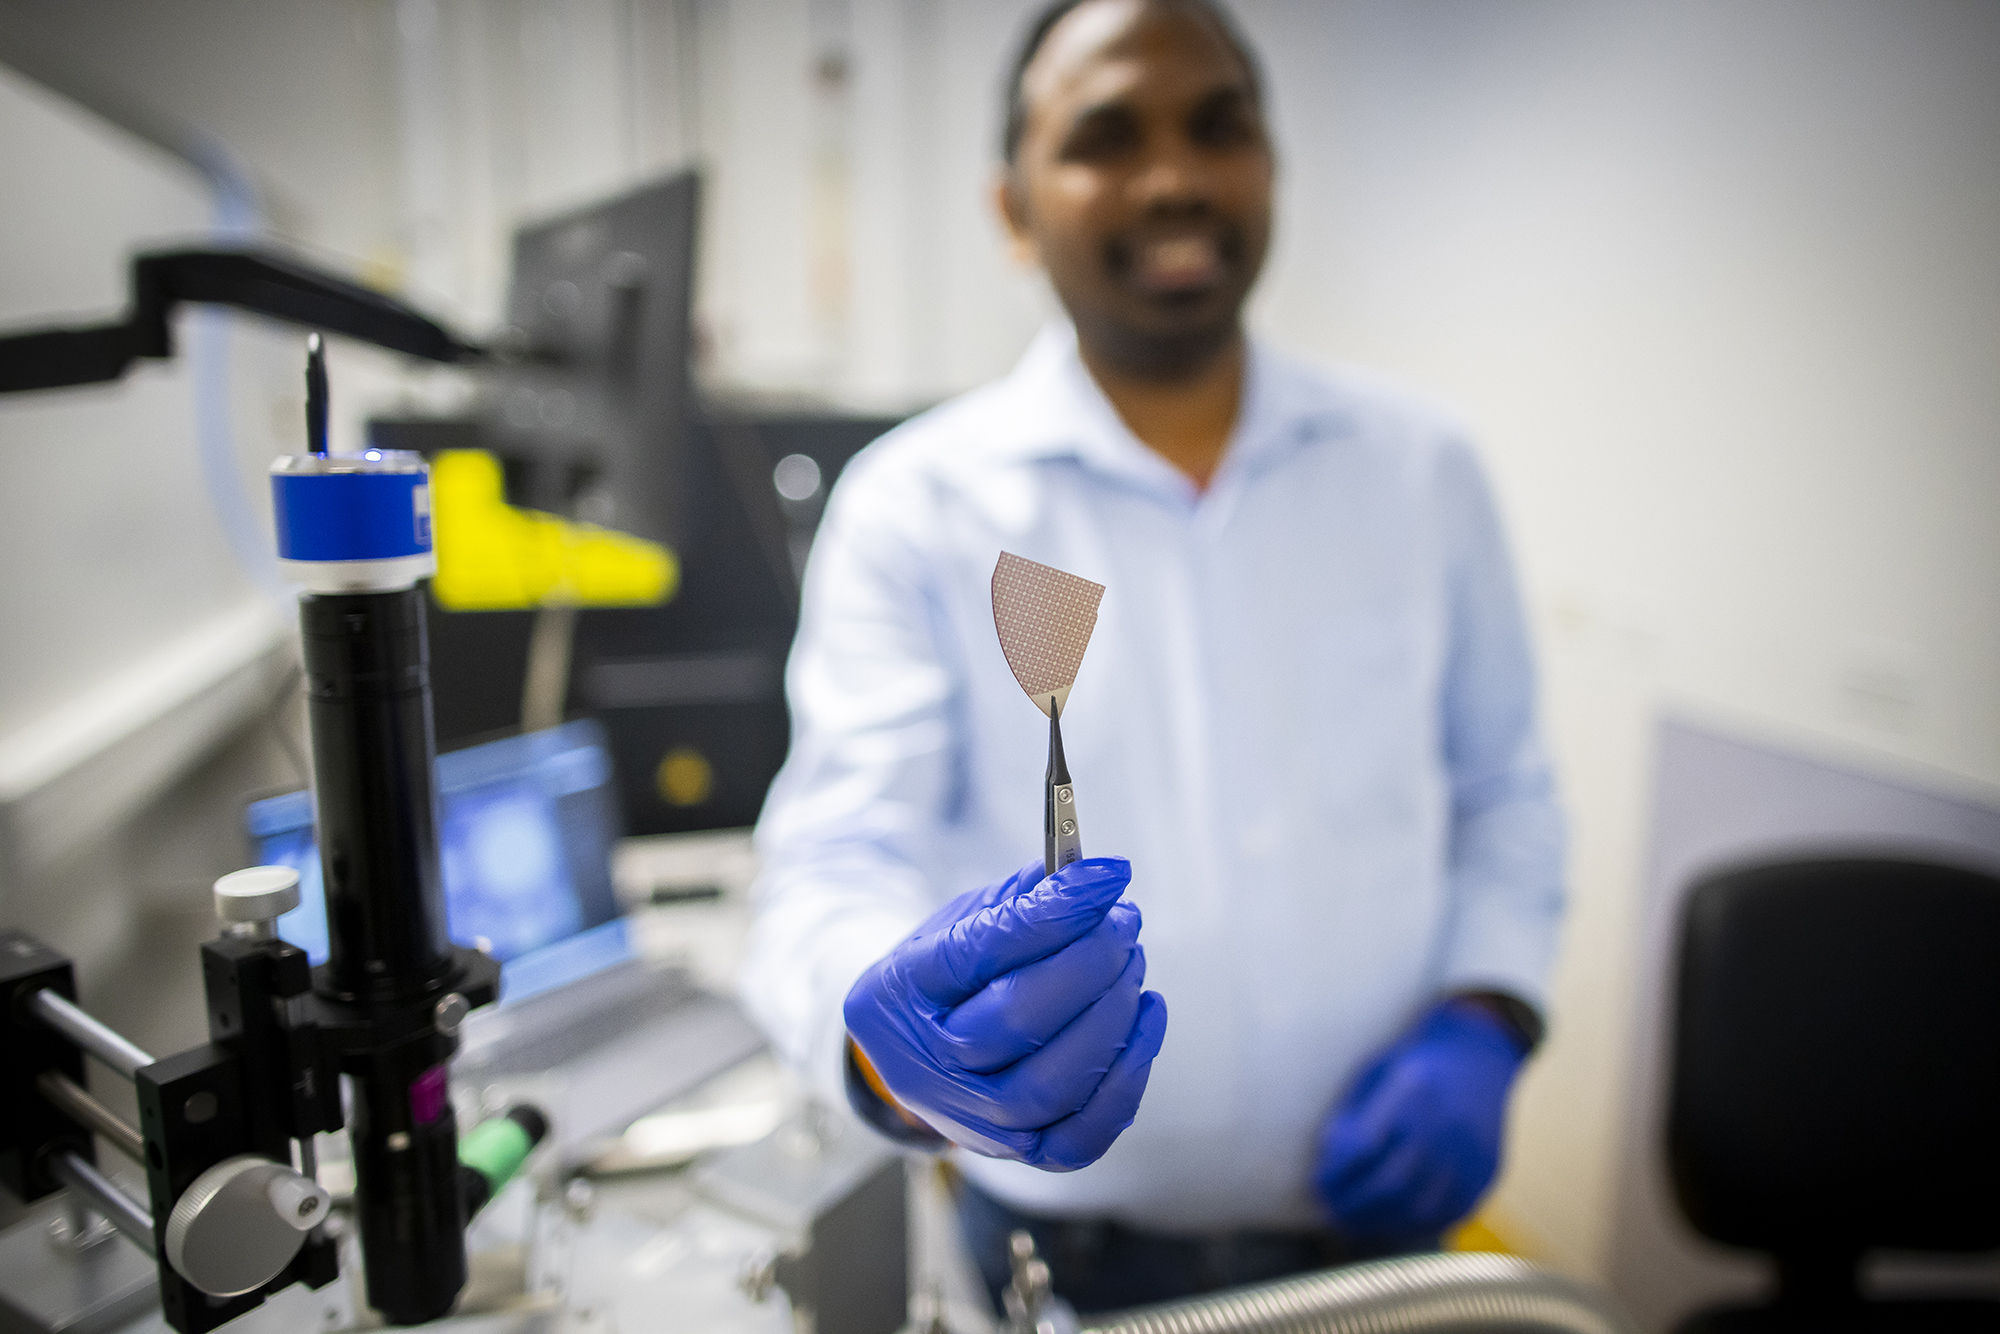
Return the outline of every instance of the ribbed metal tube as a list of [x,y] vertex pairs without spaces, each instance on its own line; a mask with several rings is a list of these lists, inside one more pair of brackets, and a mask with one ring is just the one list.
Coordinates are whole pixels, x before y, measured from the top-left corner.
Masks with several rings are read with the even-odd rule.
[[1345,1267],[1191,1299],[1092,1317],[1083,1334],[1631,1334],[1632,1327],[1599,1292],[1513,1257],[1478,1253],[1415,1256]]

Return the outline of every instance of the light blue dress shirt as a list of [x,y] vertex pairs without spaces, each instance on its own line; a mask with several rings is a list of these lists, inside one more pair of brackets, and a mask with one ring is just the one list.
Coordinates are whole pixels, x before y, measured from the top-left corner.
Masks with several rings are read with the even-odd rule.
[[843,998],[859,973],[950,897],[1039,858],[1047,723],[1010,675],[993,626],[989,578],[1003,549],[1106,585],[1098,624],[1062,721],[1087,853],[1130,857],[1151,986],[1167,998],[1169,1029],[1136,1121],[1098,1164],[1066,1175],[960,1154],[962,1167],[992,1194],[1035,1212],[1112,1216],[1159,1229],[1310,1225],[1320,1217],[1308,1181],[1318,1129],[1359,1066],[1445,989],[1500,988],[1541,1005],[1563,905],[1563,827],[1537,729],[1530,648],[1501,530],[1481,471],[1461,427],[1420,402],[1354,372],[1326,374],[1253,343],[1240,421],[1205,492],[1131,436],[1083,366],[1069,327],[1044,330],[1010,376],[915,418],[857,456],[836,486],[807,568],[801,625],[787,673],[794,742],[756,832],[764,868],[742,985],[752,1013],[830,1097],[840,1097]]

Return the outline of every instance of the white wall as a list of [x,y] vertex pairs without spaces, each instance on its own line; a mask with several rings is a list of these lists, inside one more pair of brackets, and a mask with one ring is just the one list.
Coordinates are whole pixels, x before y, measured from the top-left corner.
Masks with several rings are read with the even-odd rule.
[[50,39],[64,47],[65,62],[95,75],[116,91],[218,135],[256,167],[275,229],[360,265],[392,266],[400,220],[394,28],[383,0],[327,3],[203,0],[162,5],[139,0],[4,0],[3,9],[32,37]]
[[[69,697],[78,680],[243,590],[221,539],[208,522],[197,467],[172,467],[178,456],[193,464],[191,379],[180,368],[153,368],[112,389],[62,391],[0,399],[0,448],[7,479],[0,535],[9,576],[0,587],[0,618],[13,627],[63,625],[63,634],[0,634],[0,736],[12,733]],[[0,68],[0,158],[16,186],[0,193],[0,233],[8,237],[0,272],[0,328],[83,312],[112,317],[126,302],[125,252],[137,236],[173,240],[205,233],[210,203],[199,180],[159,154],[122,153],[78,111]],[[110,600],[133,614],[90,618],[64,615],[79,601]]]
[[[174,330],[185,355],[170,363],[144,363],[120,383],[0,397],[0,738],[0,920],[40,933],[89,967],[109,962],[137,937],[146,898],[160,886],[148,848],[124,837],[157,796],[272,700],[284,656],[281,618],[225,538],[212,501],[216,492],[256,498],[276,402],[297,406],[297,393],[270,395],[268,335],[186,318]],[[177,244],[208,235],[212,205],[208,190],[189,168],[0,67],[0,236],[0,329],[114,319],[127,302],[127,254],[139,247]],[[211,396],[222,433],[210,467],[197,447],[203,383],[232,391]],[[240,854],[229,814],[210,846],[225,870]]]
[[[1461,0],[1241,0],[1241,12],[1267,63],[1283,160],[1279,240],[1254,310],[1258,329],[1314,356],[1372,362],[1432,390],[1476,423],[1511,522],[1541,640],[1549,718],[1575,823],[1574,911],[1559,976],[1556,1035],[1524,1085],[1498,1216],[1545,1254],[1585,1272],[1605,1272],[1646,842],[1651,725],[1663,708],[1995,803],[2000,785],[2000,251],[2000,8],[1942,0],[1468,5]],[[384,0],[340,6],[189,0],[165,20],[130,0],[89,0],[70,9],[137,25],[98,54],[239,146],[284,192],[289,233],[365,262],[471,322],[496,313],[512,222],[694,159],[709,172],[700,308],[712,382],[874,403],[920,402],[1003,372],[1050,305],[1037,280],[1009,270],[986,206],[1000,71],[1027,5],[1013,0]],[[342,410],[410,391],[382,367]]]

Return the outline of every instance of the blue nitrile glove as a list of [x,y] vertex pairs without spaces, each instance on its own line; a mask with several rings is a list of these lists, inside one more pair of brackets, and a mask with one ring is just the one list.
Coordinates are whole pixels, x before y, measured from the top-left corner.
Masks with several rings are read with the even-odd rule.
[[1135,1116],[1166,1027],[1166,1008],[1159,994],[1142,991],[1145,963],[1137,907],[1119,900],[1130,881],[1129,863],[1121,858],[1088,858],[1044,878],[1039,859],[1005,881],[957,898],[862,974],[847,996],[844,1012],[849,1035],[898,1104],[955,1143],[988,1156],[1014,1159],[1049,1170],[1075,1170],[1098,1159]]
[[1367,1066],[1322,1130],[1313,1179],[1318,1193],[1341,1230],[1353,1238],[1428,1241],[1468,1213],[1497,1173],[1509,1088],[1527,1054],[1527,1043],[1510,1025],[1477,1001],[1461,997],[1441,1001],[1415,1027]]

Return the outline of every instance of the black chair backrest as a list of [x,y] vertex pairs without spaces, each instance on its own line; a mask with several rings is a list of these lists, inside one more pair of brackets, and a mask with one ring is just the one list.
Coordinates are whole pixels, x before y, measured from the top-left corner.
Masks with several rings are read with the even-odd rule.
[[1680,1205],[1695,1228],[1714,1241],[1775,1253],[1785,1269],[1817,1269],[1813,1257],[1854,1257],[1873,1247],[1963,1252],[2000,1246],[2000,880],[1968,870],[1916,862],[1849,859],[1767,865],[1710,876],[1690,891],[1683,914],[1668,1131],[1669,1166]]

